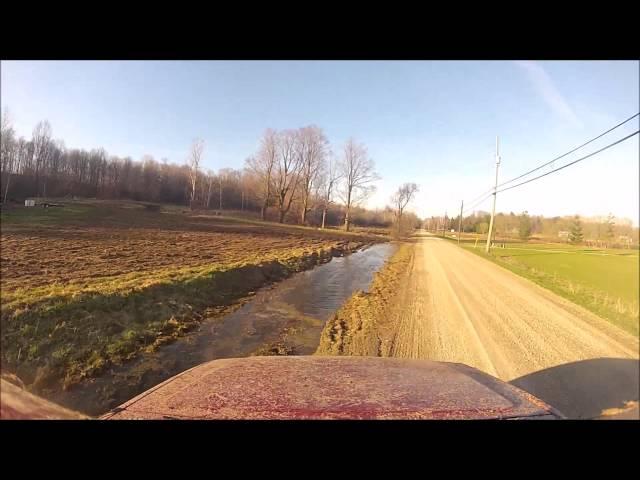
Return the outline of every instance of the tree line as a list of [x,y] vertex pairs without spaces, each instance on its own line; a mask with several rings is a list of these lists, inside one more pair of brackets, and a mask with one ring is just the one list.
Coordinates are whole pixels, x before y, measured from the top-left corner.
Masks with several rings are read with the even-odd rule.
[[[583,244],[605,246],[626,246],[632,244],[638,245],[639,239],[639,229],[633,226],[631,221],[617,218],[610,214],[603,218],[596,217],[564,216],[546,217],[538,215],[530,215],[525,211],[519,214],[511,213],[497,213],[494,220],[496,238],[527,240],[533,237],[539,237],[576,244]],[[462,233],[474,233],[485,235],[489,229],[490,213],[479,211],[467,216],[463,216],[462,223]],[[432,231],[453,230],[457,232],[459,224],[459,215],[454,217],[442,217],[434,216],[424,220],[424,228]]]
[[28,197],[82,197],[108,199],[121,199],[186,205],[193,209],[212,209],[241,211],[258,215],[262,219],[324,227],[342,224],[347,231],[352,224],[376,227],[397,226],[398,232],[404,224],[417,227],[421,222],[415,215],[404,211],[417,190],[416,184],[406,184],[400,187],[385,209],[372,211],[362,207],[363,202],[375,191],[374,182],[380,179],[365,145],[351,138],[334,152],[323,130],[315,125],[294,129],[279,130],[267,129],[260,140],[258,151],[246,159],[243,169],[221,168],[216,172],[202,168],[206,145],[202,139],[194,140],[184,164],[171,163],[165,158],[158,161],[149,154],[138,160],[110,155],[102,148],[90,150],[67,148],[62,140],[54,140],[51,126],[47,120],[39,122],[33,130],[31,138],[17,137],[6,110],[2,117],[0,156],[1,180],[0,185],[2,201],[18,201]]

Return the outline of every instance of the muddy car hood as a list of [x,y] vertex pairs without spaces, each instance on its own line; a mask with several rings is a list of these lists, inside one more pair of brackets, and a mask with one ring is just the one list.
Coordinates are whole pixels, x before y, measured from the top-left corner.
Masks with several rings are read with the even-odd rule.
[[141,394],[101,417],[107,419],[438,419],[542,419],[561,418],[560,414],[542,401],[523,391],[466,365],[420,360],[368,357],[291,356],[287,357],[256,357],[215,360],[190,369]]

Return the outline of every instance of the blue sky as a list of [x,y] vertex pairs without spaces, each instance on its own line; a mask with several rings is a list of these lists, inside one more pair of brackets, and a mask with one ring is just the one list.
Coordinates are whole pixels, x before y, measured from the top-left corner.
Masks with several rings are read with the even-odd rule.
[[[501,136],[501,180],[511,178],[584,142],[639,111],[639,61],[569,61],[563,62],[459,61],[378,61],[134,62],[13,62],[1,62],[1,104],[8,107],[17,133],[27,137],[40,119],[49,119],[55,138],[63,139],[67,147],[104,148],[110,153],[139,159],[145,154],[183,163],[192,140],[197,136],[206,139],[205,167],[216,170],[223,167],[242,168],[245,159],[256,151],[260,136],[265,128],[294,128],[316,123],[324,129],[337,153],[350,135],[366,144],[382,178],[368,206],[382,208],[397,185],[412,180],[422,188],[412,208],[422,216],[456,212],[462,199],[469,200],[491,187],[493,181],[495,135]],[[609,212],[638,221],[639,136],[568,169],[498,196],[498,210],[550,215],[603,215]],[[637,119],[566,159],[574,159],[638,129]]]

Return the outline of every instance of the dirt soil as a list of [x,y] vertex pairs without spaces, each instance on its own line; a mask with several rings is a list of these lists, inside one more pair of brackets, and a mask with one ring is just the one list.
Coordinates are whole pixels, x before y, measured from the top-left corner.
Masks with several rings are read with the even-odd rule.
[[[112,208],[106,212],[99,208],[94,216],[52,225],[32,224],[3,224],[1,238],[0,286],[5,294],[19,288],[31,288],[54,283],[88,282],[87,280],[121,275],[133,272],[139,273],[156,271],[163,268],[190,267],[246,261],[252,258],[278,257],[283,253],[299,248],[311,251],[344,243],[346,237],[339,232],[298,229],[285,226],[260,225],[229,221],[225,218],[204,214],[155,213],[140,209]],[[364,237],[353,236],[353,242],[362,241]]]
[[375,275],[368,292],[357,291],[335,314],[327,323],[322,333],[319,346],[316,353],[323,355],[361,355],[389,357],[395,330],[395,318],[389,313],[396,310],[396,304],[399,300],[399,289],[408,283],[415,255],[415,246],[409,242],[400,245],[398,250]]
[[369,293],[354,295],[326,326],[317,353],[325,355],[371,355],[423,359],[463,363],[517,385],[560,409],[565,415],[576,418],[593,417],[608,409],[619,408],[638,400],[638,339],[588,311],[513,273],[441,239],[426,235],[403,247],[378,274]]
[[2,216],[0,276],[1,280],[2,370],[18,375],[33,392],[44,395],[97,375],[111,365],[126,362],[142,352],[149,352],[191,331],[204,319],[222,315],[261,287],[371,243],[385,240],[379,237],[255,222],[249,223],[201,212],[148,210],[141,204],[97,202],[93,204],[71,204],[51,212],[16,208]]

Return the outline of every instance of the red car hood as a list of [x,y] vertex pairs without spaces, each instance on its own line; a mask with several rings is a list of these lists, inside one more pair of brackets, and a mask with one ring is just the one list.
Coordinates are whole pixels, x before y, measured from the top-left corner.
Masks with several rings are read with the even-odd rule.
[[141,394],[101,417],[105,419],[479,419],[560,418],[559,414],[542,401],[519,389],[471,367],[460,364],[418,360],[370,357],[274,356],[215,360],[190,369]]

